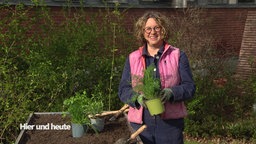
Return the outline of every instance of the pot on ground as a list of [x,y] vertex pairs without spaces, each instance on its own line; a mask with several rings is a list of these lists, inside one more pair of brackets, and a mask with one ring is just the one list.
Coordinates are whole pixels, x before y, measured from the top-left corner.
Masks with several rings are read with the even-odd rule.
[[105,122],[104,118],[90,118],[92,127],[96,129],[95,130],[98,132],[101,132],[104,128]]
[[82,137],[85,132],[86,134],[86,132],[88,128],[88,126],[86,125],[81,124],[71,123],[72,131],[72,136],[76,138],[81,137]]

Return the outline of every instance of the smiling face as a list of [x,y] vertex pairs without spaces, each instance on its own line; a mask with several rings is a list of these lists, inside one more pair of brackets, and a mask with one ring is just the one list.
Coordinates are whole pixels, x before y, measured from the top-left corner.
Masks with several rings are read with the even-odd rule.
[[148,47],[160,48],[163,43],[163,35],[161,34],[162,32],[161,33],[161,28],[157,22],[156,22],[154,18],[149,18],[146,23],[144,29],[144,34],[143,34],[146,41],[147,41]]

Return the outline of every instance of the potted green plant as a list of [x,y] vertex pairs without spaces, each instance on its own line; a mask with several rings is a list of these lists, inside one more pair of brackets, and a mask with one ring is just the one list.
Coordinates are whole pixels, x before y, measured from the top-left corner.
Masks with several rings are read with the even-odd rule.
[[[134,88],[136,92],[143,93],[144,97],[147,100],[145,101],[147,108],[148,108],[151,115],[155,115],[160,114],[163,112],[164,112],[164,107],[159,96],[161,88],[160,87],[160,79],[154,78],[153,75],[155,67],[153,65],[149,65],[145,71],[144,69],[144,74],[143,78],[139,78],[137,85]],[[137,99],[138,96],[134,96],[136,97],[132,99]]]
[[75,96],[73,96],[65,100],[64,101],[63,103],[64,107],[67,111],[70,116],[71,120],[72,132],[72,136],[75,137],[80,137],[87,131],[88,127],[89,124],[90,126],[90,120],[88,117],[89,108],[88,104],[90,103],[89,99],[90,100],[87,96],[86,91],[82,92],[84,93],[76,93]]
[[92,128],[95,130],[93,131],[99,132],[103,130],[104,128],[105,123],[105,119],[98,114],[101,114],[103,112],[104,106],[103,102],[99,98],[97,99],[94,95],[91,99],[89,106],[88,104],[89,108],[89,115],[88,115],[90,119]]

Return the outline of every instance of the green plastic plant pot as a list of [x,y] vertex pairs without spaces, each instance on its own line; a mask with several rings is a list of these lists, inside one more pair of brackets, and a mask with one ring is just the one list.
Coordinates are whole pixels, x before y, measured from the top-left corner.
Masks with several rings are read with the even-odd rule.
[[85,126],[81,124],[71,123],[72,127],[72,136],[76,138],[81,137],[82,137],[85,132]]
[[160,114],[164,112],[164,105],[162,103],[160,98],[155,98],[157,99],[148,100],[145,102],[147,107],[149,111],[152,116],[155,115],[156,115]]

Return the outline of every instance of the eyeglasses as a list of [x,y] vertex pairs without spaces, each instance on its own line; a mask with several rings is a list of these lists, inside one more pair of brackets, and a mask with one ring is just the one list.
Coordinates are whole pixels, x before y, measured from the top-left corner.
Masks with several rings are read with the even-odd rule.
[[147,27],[144,29],[146,33],[150,33],[152,30],[153,29],[155,30],[153,31],[159,32],[161,29],[161,27],[157,26],[153,27],[155,28]]

